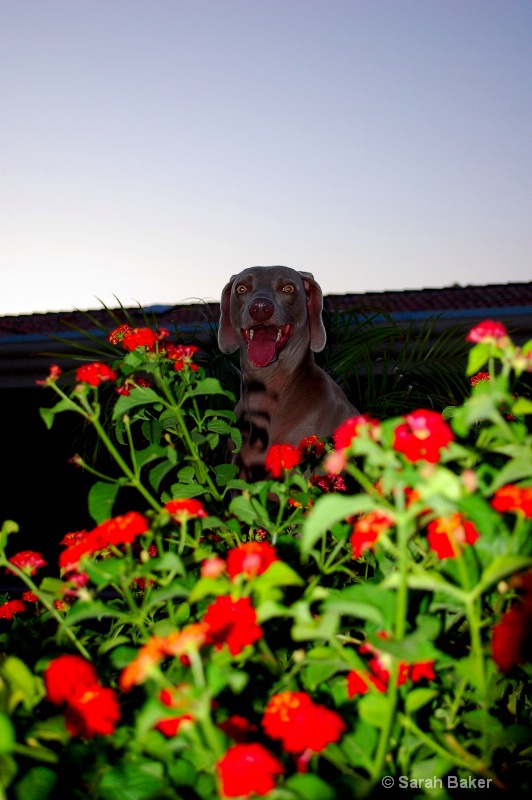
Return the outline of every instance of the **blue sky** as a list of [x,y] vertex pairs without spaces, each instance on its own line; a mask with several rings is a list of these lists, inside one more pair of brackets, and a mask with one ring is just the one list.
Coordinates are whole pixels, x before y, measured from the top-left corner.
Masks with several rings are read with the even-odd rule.
[[532,103],[532,1],[522,0],[0,0],[0,262],[2,273],[0,315],[100,307],[100,299],[109,305],[177,304],[194,298],[217,299],[229,276],[253,264],[283,264],[313,273],[327,294],[532,280]]

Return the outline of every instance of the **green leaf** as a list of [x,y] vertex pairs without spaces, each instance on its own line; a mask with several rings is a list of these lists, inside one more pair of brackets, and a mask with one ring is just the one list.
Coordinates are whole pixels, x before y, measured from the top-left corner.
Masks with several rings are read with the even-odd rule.
[[512,412],[517,415],[528,415],[532,414],[532,401],[524,397],[519,397],[513,405],[512,408]]
[[411,689],[406,698],[405,705],[405,709],[407,713],[412,714],[430,702],[435,697],[438,695],[437,690],[423,687]]
[[514,458],[502,467],[497,473],[490,487],[491,492],[495,491],[508,483],[513,483],[532,476],[532,460],[529,453]]
[[77,601],[67,614],[63,621],[64,627],[69,627],[87,619],[96,619],[100,620],[105,617],[109,618],[124,619],[128,617],[109,603],[105,603],[99,600],[92,600],[87,602]]
[[0,549],[5,549],[7,543],[8,535],[19,532],[19,527],[17,523],[11,520],[4,521],[0,530]]
[[297,793],[296,794],[304,800],[334,800],[336,794],[332,786],[314,774],[307,773],[307,774],[300,773],[292,776],[285,782],[285,787]]
[[72,401],[66,398],[60,400],[56,405],[51,408],[45,408],[43,407],[39,409],[40,415],[44,422],[48,430],[50,430],[53,424],[56,414],[66,411],[75,411],[79,412],[80,408]]
[[187,598],[189,594],[188,588],[178,581],[173,581],[170,585],[155,590],[150,593],[149,598],[142,607],[147,611],[162,605],[171,599],[178,597]]
[[142,764],[129,763],[110,768],[104,773],[98,787],[98,792],[103,800],[145,800],[149,797],[155,796],[164,786],[164,768],[161,762],[147,761]]
[[491,346],[486,344],[478,343],[469,351],[468,362],[466,372],[467,376],[471,376],[480,371],[489,359],[491,351]]
[[130,395],[121,395],[116,403],[112,416],[113,420],[118,419],[135,407],[142,405],[142,406],[155,403],[162,403],[161,397],[151,387],[136,387],[130,391]]
[[55,772],[48,768],[40,765],[29,768],[22,778],[15,784],[14,789],[16,800],[27,800],[29,797],[32,800],[47,800],[57,783],[57,776]]
[[11,713],[21,702],[26,710],[30,710],[41,701],[45,694],[44,684],[41,678],[33,674],[23,661],[15,656],[9,656],[0,663],[0,676],[3,682],[7,685],[9,692],[6,708],[7,712]]
[[396,602],[395,592],[383,589],[382,585],[370,584],[356,584],[332,595],[323,603],[323,609],[334,613],[371,621],[381,628],[386,629],[390,627],[394,618]]
[[385,695],[372,692],[363,696],[358,703],[358,712],[362,720],[369,725],[374,727],[381,728],[385,726],[387,722],[389,714],[389,707],[392,700]]
[[237,465],[231,464],[221,464],[216,466],[215,465],[215,469],[216,481],[217,485],[221,487],[226,485],[237,475],[238,471]]
[[319,538],[336,523],[358,513],[365,512],[375,508],[375,501],[366,494],[361,494],[353,496],[341,496],[328,494],[318,500],[304,523],[301,544],[302,553],[307,556]]
[[192,388],[187,390],[186,397],[190,397],[198,395],[212,395],[219,394],[228,397],[232,396],[230,393],[223,389],[220,382],[217,378],[209,377],[200,381]]
[[496,558],[489,564],[483,572],[479,582],[470,593],[474,596],[479,596],[494,584],[513,574],[532,566],[532,557],[528,556],[512,555],[504,555]]
[[88,497],[88,509],[91,516],[98,525],[111,518],[113,506],[120,487],[119,483],[114,483],[103,481],[97,481],[90,489]]
[[11,752],[16,740],[15,730],[11,720],[4,712],[0,711],[0,756]]

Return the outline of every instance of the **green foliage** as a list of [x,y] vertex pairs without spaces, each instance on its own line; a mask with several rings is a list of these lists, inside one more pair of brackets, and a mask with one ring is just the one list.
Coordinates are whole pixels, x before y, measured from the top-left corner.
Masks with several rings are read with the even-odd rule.
[[[383,778],[429,797],[438,778],[448,787],[481,780],[505,791],[524,791],[531,750],[530,666],[526,640],[532,629],[532,445],[527,398],[515,395],[515,382],[531,371],[532,343],[517,348],[507,336],[486,336],[473,347],[468,361],[453,332],[436,336],[434,323],[406,330],[387,320],[351,316],[329,318],[330,371],[351,389],[359,406],[381,418],[354,418],[350,446],[338,451],[326,442],[324,458],[308,454],[295,469],[250,485],[238,477],[229,457],[242,443],[233,412],[231,359],[223,363],[207,348],[198,356],[199,369],[189,354],[168,347],[162,334],[124,354],[122,346],[94,336],[98,361],[111,365],[115,375],[67,385],[54,369],[45,382],[58,401],[41,415],[51,428],[58,413],[77,414],[98,439],[99,449],[75,462],[94,478],[87,504],[96,526],[89,532],[70,532],[63,543],[57,575],[39,578],[34,554],[28,552],[14,522],[5,522],[0,533],[0,568],[32,596],[18,594],[0,601],[0,752],[0,798],[87,798],[91,800],[206,800],[259,793],[277,800],[337,800],[379,797]],[[80,658],[54,685],[51,671],[65,653]],[[468,397],[465,361],[470,375],[487,364],[489,380],[477,381]],[[317,473],[332,478],[327,493],[308,476]],[[136,508],[120,514],[120,504],[135,492]],[[234,756],[242,760],[225,776],[224,763]],[[346,492],[332,467],[357,488]],[[432,411],[447,405],[445,419]]]

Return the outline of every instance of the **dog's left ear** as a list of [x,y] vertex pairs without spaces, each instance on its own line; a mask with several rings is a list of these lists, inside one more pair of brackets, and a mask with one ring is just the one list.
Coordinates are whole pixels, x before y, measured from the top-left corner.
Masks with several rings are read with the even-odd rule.
[[323,302],[323,297],[321,288],[315,280],[312,273],[300,272],[307,296],[307,303],[309,320],[310,336],[310,344],[312,352],[320,352],[324,349],[326,342],[326,333],[322,318]]
[[228,354],[236,351],[239,346],[239,342],[237,334],[232,325],[230,317],[230,302],[231,292],[236,275],[233,275],[223,290],[220,305],[220,318],[218,332],[218,342],[220,350],[224,353]]

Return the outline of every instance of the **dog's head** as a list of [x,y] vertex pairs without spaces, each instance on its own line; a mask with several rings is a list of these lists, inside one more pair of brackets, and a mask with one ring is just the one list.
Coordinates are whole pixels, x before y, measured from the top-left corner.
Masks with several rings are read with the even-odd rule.
[[231,278],[222,293],[218,342],[222,352],[230,353],[244,346],[250,361],[256,367],[263,368],[273,363],[284,349],[294,346],[310,347],[316,353],[325,347],[326,337],[322,319],[323,298],[321,290],[311,274],[280,266],[249,268]]

